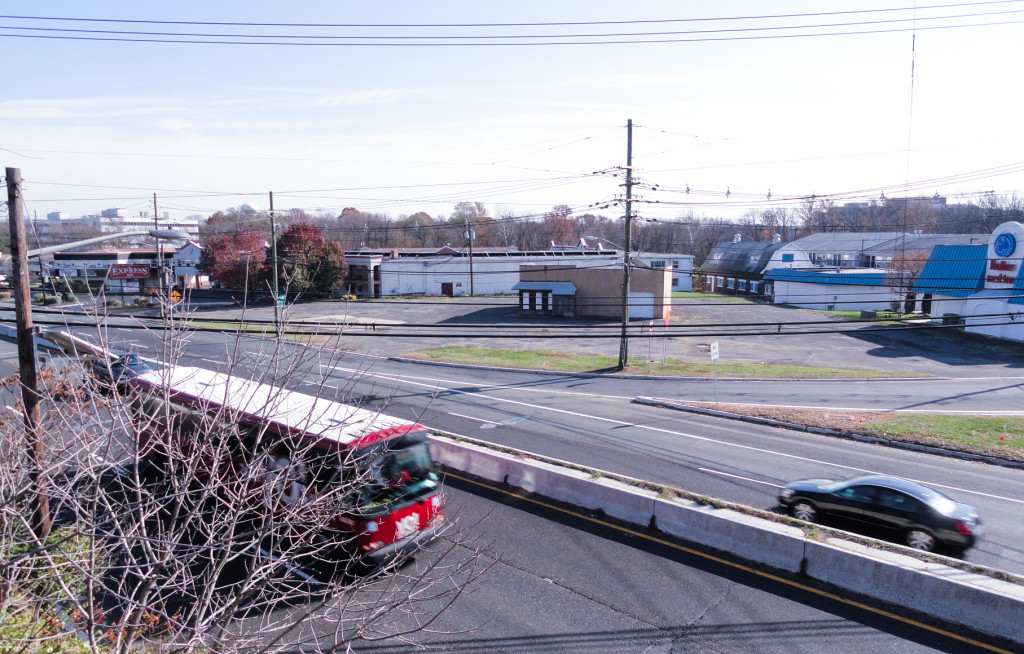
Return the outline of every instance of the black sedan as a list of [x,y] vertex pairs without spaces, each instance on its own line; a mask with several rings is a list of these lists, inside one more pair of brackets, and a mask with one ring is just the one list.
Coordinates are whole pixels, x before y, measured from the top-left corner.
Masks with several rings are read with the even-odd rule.
[[96,361],[93,365],[93,373],[100,383],[101,388],[123,390],[128,381],[142,373],[154,370],[154,366],[144,360],[134,353],[129,353],[113,359],[109,361],[103,360]]
[[916,549],[931,551],[940,546],[957,551],[969,549],[983,534],[983,527],[974,507],[957,502],[932,489],[911,481],[889,476],[869,475],[842,481],[811,479],[792,482],[780,490],[779,501],[796,518],[810,522],[823,519],[841,523],[852,530],[872,534],[878,533],[888,538],[901,541]]

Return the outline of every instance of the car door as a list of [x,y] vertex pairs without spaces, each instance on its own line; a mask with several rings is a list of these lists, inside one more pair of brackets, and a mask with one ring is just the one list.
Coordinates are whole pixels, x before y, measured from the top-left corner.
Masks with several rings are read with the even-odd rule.
[[875,526],[890,531],[901,532],[921,522],[921,512],[925,509],[920,501],[900,491],[879,487],[871,507],[867,508],[865,512],[865,520]]
[[838,519],[862,523],[866,520],[865,511],[870,508],[876,491],[875,487],[868,485],[853,485],[828,494],[820,507],[824,512]]

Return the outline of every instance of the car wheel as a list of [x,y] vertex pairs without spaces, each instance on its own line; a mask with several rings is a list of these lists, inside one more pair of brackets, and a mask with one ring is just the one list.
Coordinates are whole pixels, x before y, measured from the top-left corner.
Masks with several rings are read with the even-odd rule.
[[817,516],[817,512],[813,505],[807,502],[801,501],[794,504],[792,508],[792,515],[796,518],[808,522],[814,522]]
[[907,532],[906,541],[907,545],[915,549],[929,552],[934,550],[935,546],[935,540],[933,536],[926,531],[919,529],[912,529]]

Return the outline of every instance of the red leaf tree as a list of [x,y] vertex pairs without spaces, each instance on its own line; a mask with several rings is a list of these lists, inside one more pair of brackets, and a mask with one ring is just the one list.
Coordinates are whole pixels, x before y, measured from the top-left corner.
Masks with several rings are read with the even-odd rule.
[[260,286],[266,275],[266,254],[267,244],[261,235],[250,230],[241,230],[228,235],[215,235],[209,236],[201,254],[197,269],[202,273],[209,275],[212,280],[230,288],[241,288],[246,287],[251,290]]

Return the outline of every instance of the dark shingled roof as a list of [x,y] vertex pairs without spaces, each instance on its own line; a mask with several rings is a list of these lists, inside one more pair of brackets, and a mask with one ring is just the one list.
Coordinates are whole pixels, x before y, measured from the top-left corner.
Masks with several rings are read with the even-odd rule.
[[704,270],[709,272],[759,274],[763,271],[775,251],[787,244],[785,242],[729,241],[720,244],[714,247],[703,265]]

